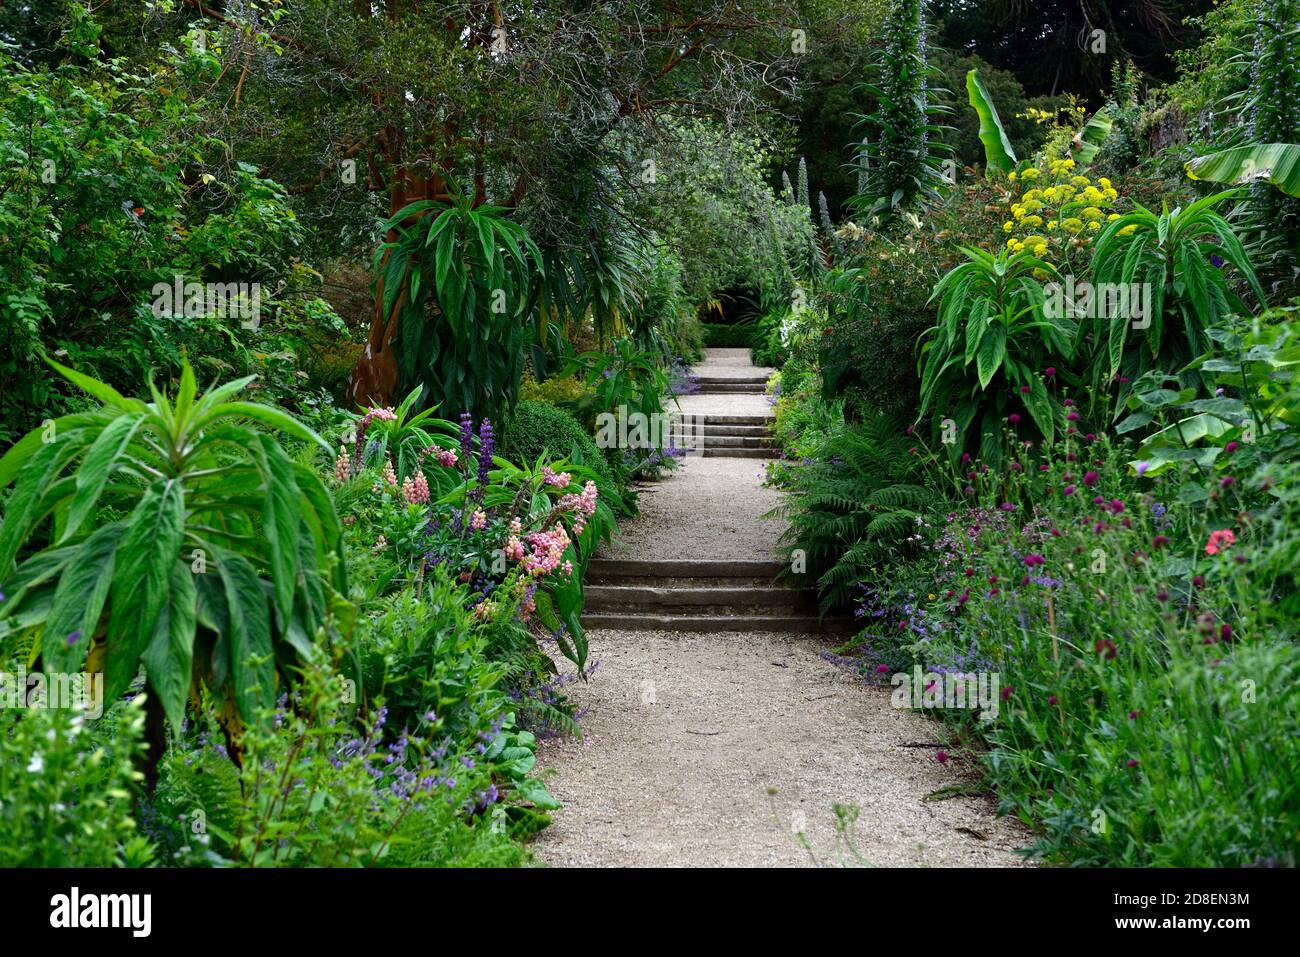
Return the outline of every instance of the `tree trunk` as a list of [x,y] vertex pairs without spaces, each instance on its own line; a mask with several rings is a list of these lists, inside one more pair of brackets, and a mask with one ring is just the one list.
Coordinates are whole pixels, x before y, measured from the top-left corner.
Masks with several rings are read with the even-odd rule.
[[[392,342],[405,301],[405,292],[395,300],[391,314],[384,315],[384,288],[381,274],[376,276],[373,316],[366,346],[351,375],[346,395],[347,404],[357,409],[369,406],[393,406],[400,384],[400,377]],[[438,174],[425,178],[400,170],[393,174],[390,190],[390,217],[412,202],[431,199],[448,200],[445,178]],[[386,238],[389,242],[396,239],[395,229]],[[380,271],[387,259],[386,255],[380,264]]]

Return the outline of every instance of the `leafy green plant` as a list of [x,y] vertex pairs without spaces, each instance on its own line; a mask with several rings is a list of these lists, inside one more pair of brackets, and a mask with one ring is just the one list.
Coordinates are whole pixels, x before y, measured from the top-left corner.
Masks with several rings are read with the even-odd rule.
[[1003,423],[1009,413],[1023,405],[1042,437],[1053,437],[1055,409],[1043,380],[1043,371],[1057,358],[1069,358],[1077,330],[1069,317],[1048,315],[1042,279],[1058,277],[1056,268],[1027,251],[1013,253],[1005,248],[994,255],[972,247],[961,247],[968,261],[953,268],[936,285],[931,297],[940,299],[938,323],[926,333],[920,349],[922,366],[919,421],[931,407],[954,422],[961,439],[948,445],[954,458],[977,437],[981,457],[992,464],[1000,460]]
[[1142,443],[1139,458],[1129,464],[1152,476],[1179,463],[1193,463],[1202,470],[1214,467],[1225,453],[1235,459],[1238,468],[1256,467],[1262,480],[1271,468],[1295,458],[1300,439],[1295,431],[1300,421],[1300,390],[1297,375],[1300,359],[1295,307],[1269,311],[1249,320],[1237,319],[1206,331],[1212,347],[1190,365],[1213,380],[1216,395],[1201,399],[1194,388],[1173,389],[1159,387],[1160,381],[1174,378],[1155,373],[1146,380],[1157,387],[1144,391],[1136,388],[1128,403],[1131,413],[1115,427],[1119,434],[1152,429]]
[[966,82],[968,98],[980,121],[979,138],[984,148],[987,168],[1006,174],[1014,170],[1017,162],[1014,150],[1006,133],[996,108],[977,70],[973,69],[967,73]]
[[1245,306],[1229,284],[1218,263],[1230,264],[1262,305],[1266,298],[1240,240],[1216,208],[1237,194],[1231,191],[1202,198],[1184,208],[1164,209],[1158,214],[1141,206],[1109,222],[1095,241],[1091,276],[1095,285],[1128,286],[1143,284],[1150,290],[1150,313],[1139,336],[1134,337],[1134,317],[1116,309],[1116,316],[1100,316],[1080,330],[1095,332],[1095,354],[1092,360],[1094,391],[1101,391],[1103,380],[1122,375],[1131,380],[1155,368],[1179,367],[1207,350],[1207,330],[1234,313],[1245,313]]
[[381,231],[396,231],[397,239],[380,245],[374,263],[383,289],[383,314],[392,316],[398,307],[398,331],[393,340],[404,389],[425,385],[424,401],[443,409],[467,410],[477,418],[496,418],[516,402],[526,349],[524,324],[533,306],[533,284],[544,271],[541,254],[522,226],[506,218],[505,208],[474,204],[472,197],[457,197],[450,203],[428,200],[412,203],[381,224]]
[[640,347],[630,339],[622,339],[615,342],[608,352],[590,351],[581,354],[576,358],[570,371],[582,370],[586,383],[594,391],[589,402],[598,415],[619,414],[620,410],[651,416],[664,412],[663,399],[668,387],[668,377],[657,354]]
[[1095,159],[1111,131],[1115,121],[1106,108],[1095,112],[1086,122],[1076,135],[1072,145],[1072,156],[1080,168],[1086,168]]
[[[821,593],[822,612],[847,606],[855,597],[864,569],[908,551],[909,540],[924,512],[938,502],[937,495],[922,482],[919,459],[909,453],[909,441],[896,422],[878,414],[852,427],[845,427],[829,439],[812,462],[790,473],[788,497],[770,516],[788,519],[790,525],[780,541],[791,557],[791,568],[802,567],[802,571],[784,573],[800,581],[814,580]],[[793,562],[794,552],[799,551],[806,566]]]
[[1300,144],[1270,143],[1234,147],[1195,158],[1186,164],[1186,172],[1192,179],[1231,185],[1249,185],[1263,179],[1285,194],[1294,197],[1300,196]]
[[382,611],[365,619],[360,649],[367,701],[384,700],[391,720],[399,727],[423,726],[435,737],[449,735],[458,740],[475,737],[500,709],[503,697],[497,687],[502,668],[489,661],[484,653],[487,639],[465,606],[463,586],[452,581],[451,572],[440,565],[433,567],[425,577],[417,594],[415,589],[401,590],[382,604]]
[[[185,364],[177,394],[170,398],[151,386],[152,402],[127,398],[103,383],[53,363],[57,372],[103,403],[93,411],[61,417],[21,439],[0,460],[0,490],[14,484],[0,528],[0,572],[3,576],[0,634],[31,634],[45,670],[104,672],[108,701],[123,695],[143,664],[148,687],[175,728],[180,726],[194,690],[205,686],[246,724],[260,721],[276,698],[277,681],[289,681],[295,659],[311,647],[337,593],[347,594],[338,519],[328,492],[313,469],[292,461],[272,435],[249,426],[252,422],[328,450],[322,439],[281,410],[235,398],[252,380],[242,378],[199,394],[191,368]],[[43,546],[14,569],[14,561],[24,545]]]
[[0,865],[7,867],[104,867],[147,864],[153,855],[147,840],[138,833],[131,811],[132,796],[142,776],[134,766],[144,747],[143,732],[145,722],[143,700],[138,697],[107,712],[101,722],[88,722],[86,714],[63,708],[39,707],[0,707],[0,830],[5,838],[0,844]]
[[354,471],[368,465],[395,460],[396,475],[401,479],[413,474],[431,449],[443,448],[454,449],[458,441],[457,426],[452,422],[434,417],[435,407],[414,412],[425,386],[416,386],[394,410],[369,410],[358,418],[355,431],[354,451],[350,463]]
[[936,198],[941,177],[932,154],[944,147],[935,135],[940,129],[932,123],[935,115],[948,112],[948,108],[930,102],[927,93],[927,78],[938,73],[928,66],[926,56],[927,28],[923,0],[892,0],[889,15],[884,27],[885,43],[877,65],[878,79],[862,87],[875,98],[876,112],[860,118],[868,133],[865,147],[866,192],[855,196],[850,202],[870,213],[890,218],[916,205],[929,203]]

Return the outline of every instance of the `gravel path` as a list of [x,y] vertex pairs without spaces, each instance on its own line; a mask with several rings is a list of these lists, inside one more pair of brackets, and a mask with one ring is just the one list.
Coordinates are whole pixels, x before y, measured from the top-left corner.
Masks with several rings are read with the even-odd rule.
[[[995,818],[993,798],[973,795],[927,802],[928,793],[978,777],[955,759],[940,765],[935,756],[944,731],[939,723],[891,706],[887,691],[875,689],[820,657],[830,646],[825,637],[759,633],[702,634],[590,631],[590,660],[600,662],[590,681],[565,688],[583,716],[584,739],[559,738],[541,742],[539,762],[551,791],[566,804],[532,846],[542,862],[572,866],[797,866],[812,863],[795,832],[806,834],[822,864],[837,860],[834,804],[859,807],[856,847],[869,864],[901,866],[1015,866],[1022,862],[1012,849],[1027,843],[1027,832],[1012,820]],[[642,492],[641,514],[621,527],[622,542],[605,552],[606,557],[771,559],[782,526],[761,516],[779,502],[779,492],[762,486],[762,460],[691,457],[679,471]],[[740,414],[771,414],[763,395],[698,395],[683,398],[693,411]],[[699,374],[753,374],[746,350],[711,350]]]
[[888,692],[871,688],[818,655],[827,646],[813,637],[765,634],[699,634],[591,631],[591,658],[600,662],[589,682],[566,687],[576,705],[590,710],[582,720],[585,737],[544,740],[540,749],[544,780],[565,806],[532,845],[540,860],[556,866],[798,866],[812,863],[794,832],[803,831],[823,863],[837,860],[834,803],[860,807],[855,847],[871,866],[1016,866],[1022,862],[1012,849],[1027,842],[1025,832],[1008,818],[995,818],[993,798],[965,796],[927,802],[926,794],[976,777],[953,759],[943,766],[935,760],[936,748],[902,746],[940,741],[942,726],[915,713],[891,708]]
[[752,363],[750,350],[745,348],[712,348],[706,350],[705,359],[693,367],[694,374],[703,377],[750,379],[759,375],[769,376],[775,370],[770,367],[757,367]]
[[782,501],[778,491],[763,486],[765,460],[718,457],[688,457],[683,465],[661,481],[641,488],[638,503],[640,514],[620,526],[618,541],[602,550],[601,558],[707,559],[741,558],[766,560],[773,559],[782,524],[761,517]]

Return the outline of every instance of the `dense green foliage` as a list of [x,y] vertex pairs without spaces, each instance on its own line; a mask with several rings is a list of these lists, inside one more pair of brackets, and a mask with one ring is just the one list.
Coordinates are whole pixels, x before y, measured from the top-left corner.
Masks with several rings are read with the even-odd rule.
[[[121,697],[143,663],[149,690],[178,729],[197,685],[211,690],[245,723],[261,722],[275,700],[277,669],[285,679],[293,662],[310,647],[328,614],[333,593],[348,590],[340,551],[340,525],[328,493],[316,472],[291,460],[276,439],[249,426],[260,422],[288,436],[325,446],[315,434],[278,409],[236,399],[249,380],[238,380],[199,395],[192,370],[186,363],[174,399],[154,390],[151,404],[123,397],[108,386],[56,365],[55,369],[104,403],[100,410],[63,417],[25,436],[0,459],[0,485],[15,484],[0,529],[4,639],[18,641],[34,636],[33,650],[51,673],[104,672],[106,699]],[[49,519],[47,547],[13,568],[14,558]],[[105,513],[122,517],[100,523],[94,517]]]
[[450,206],[431,200],[406,206],[383,225],[384,231],[397,230],[398,239],[380,246],[375,254],[384,295],[383,314],[391,315],[399,297],[403,298],[395,344],[403,387],[424,386],[426,402],[440,408],[465,410],[478,417],[497,417],[515,401],[522,372],[524,336],[523,323],[530,301],[534,274],[542,269],[541,254],[519,225],[505,218],[501,208],[486,205],[475,207],[469,198],[458,198]]
[[[636,511],[637,486],[681,465],[668,426],[705,346],[744,348],[764,367],[781,457],[768,463],[791,581],[818,590],[824,613],[857,612],[858,632],[830,657],[882,685],[917,668],[926,678],[911,706],[935,717],[941,760],[965,765],[1032,834],[1025,852],[1047,863],[1117,866],[1296,865],[1300,594],[1300,184],[1297,0],[1002,3],[995,0],[648,0],[429,5],[341,1],[52,0],[0,10],[0,828],[0,864],[27,866],[515,866],[533,863],[526,842],[563,809],[539,772],[539,740],[583,732],[564,687],[592,673],[583,615],[588,564]],[[993,677],[1001,691],[969,708],[944,697]]]
[[598,485],[612,490],[616,488],[611,471],[603,453],[598,449],[592,436],[572,415],[553,405],[539,401],[523,401],[517,405],[503,432],[503,449],[510,455],[522,461],[535,461],[541,458],[567,458],[591,468],[598,475]]
[[[885,231],[845,221],[834,230],[832,267],[811,277],[808,308],[784,317],[773,387],[782,460],[769,466],[769,480],[786,490],[791,561],[806,557],[826,610],[854,608],[861,629],[832,659],[893,690],[895,707],[920,708],[942,723],[935,759],[969,766],[1034,833],[1027,853],[1047,862],[1105,866],[1295,866],[1296,792],[1291,773],[1300,716],[1295,707],[1297,578],[1296,305],[1267,308],[1300,294],[1277,239],[1289,176],[1286,151],[1248,153],[1249,117],[1278,118],[1276,93],[1295,69],[1296,33],[1275,27],[1285,4],[1224,4],[1198,22],[1207,34],[1180,58],[1182,76],[1157,90],[1139,70],[1153,63],[1117,8],[1096,8],[1118,30],[1105,109],[1091,114],[1080,102],[1026,108],[1040,131],[1026,146],[998,105],[1024,93],[1000,81],[997,93],[971,75],[967,127],[981,130],[983,177],[931,199],[925,215]],[[972,5],[934,4],[946,36],[1016,35],[1030,27]],[[1082,67],[1057,31],[1070,12],[1032,43],[981,55],[1000,65],[1050,54],[1062,77]],[[1190,163],[1188,171],[1251,189],[1208,194],[1183,174],[1190,157],[1241,145],[1240,152]],[[1258,241],[1262,221],[1270,222],[1271,242]]]

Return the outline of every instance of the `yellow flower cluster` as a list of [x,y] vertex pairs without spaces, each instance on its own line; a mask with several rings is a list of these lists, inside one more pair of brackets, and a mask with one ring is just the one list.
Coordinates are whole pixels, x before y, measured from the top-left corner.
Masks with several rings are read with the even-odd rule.
[[1062,107],[1057,110],[1044,110],[1029,106],[1024,113],[1014,114],[1019,119],[1031,119],[1037,124],[1056,123],[1059,114],[1063,114],[1065,118],[1062,122],[1069,122],[1072,118],[1070,114],[1082,114],[1086,112],[1086,108],[1082,106]]
[[1054,247],[1064,251],[1085,245],[1104,223],[1118,218],[1120,214],[1109,211],[1119,197],[1108,178],[1100,177],[1095,181],[1075,172],[1076,164],[1072,158],[1050,160],[1045,170],[1032,166],[1009,174],[1009,178],[1020,192],[1010,198],[1010,218],[1002,226],[1008,236],[1006,246],[1014,252],[1028,251],[1041,259]]

